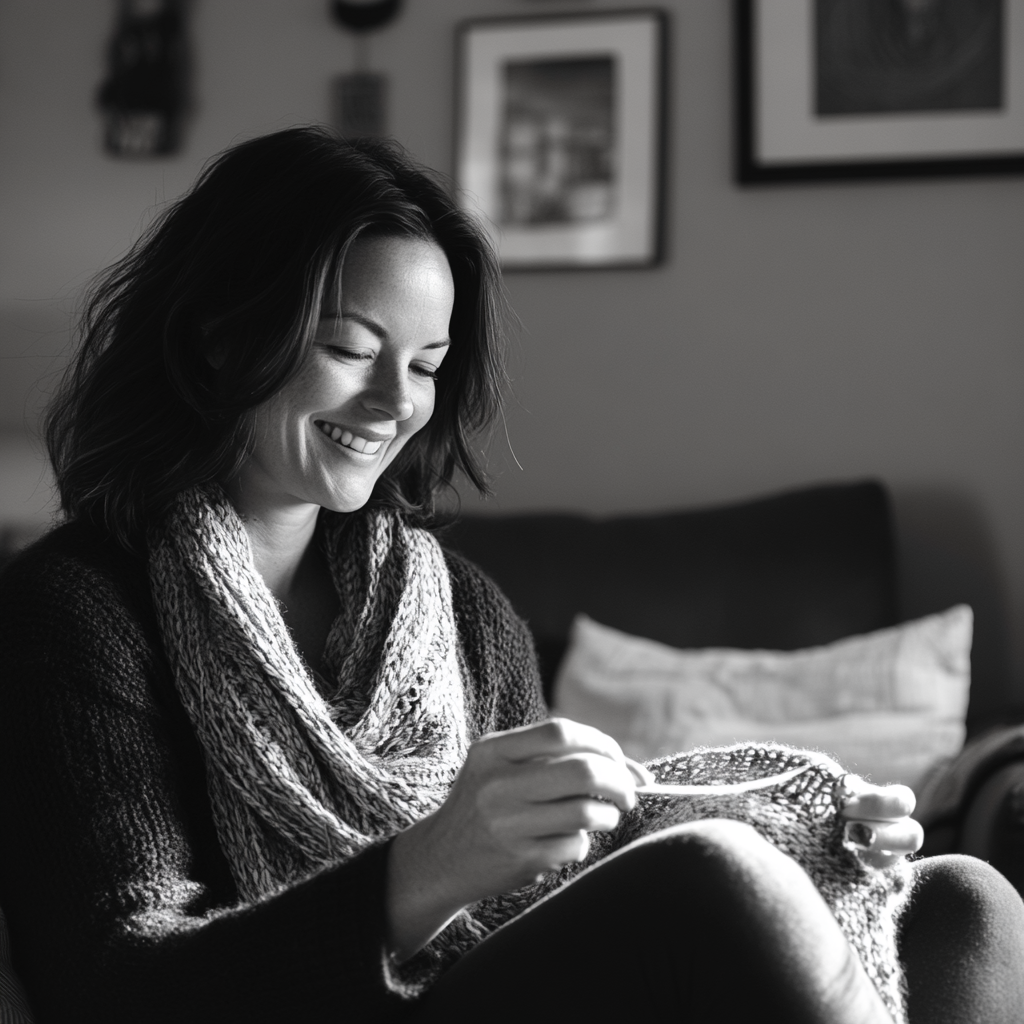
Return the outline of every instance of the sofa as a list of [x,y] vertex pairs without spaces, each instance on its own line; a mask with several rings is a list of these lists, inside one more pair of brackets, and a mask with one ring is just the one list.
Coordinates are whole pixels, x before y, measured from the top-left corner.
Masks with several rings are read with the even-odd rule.
[[[796,651],[895,626],[900,620],[892,507],[884,486],[874,480],[818,486],[715,508],[602,518],[566,513],[541,513],[464,516],[442,534],[442,543],[478,564],[499,584],[534,635],[547,701],[551,704],[555,678],[566,655],[574,619],[580,612],[606,627],[682,649],[736,648]],[[925,854],[964,851],[989,859],[1024,893],[1024,728],[1008,726],[971,739],[961,754],[935,772],[921,808],[926,829]]]

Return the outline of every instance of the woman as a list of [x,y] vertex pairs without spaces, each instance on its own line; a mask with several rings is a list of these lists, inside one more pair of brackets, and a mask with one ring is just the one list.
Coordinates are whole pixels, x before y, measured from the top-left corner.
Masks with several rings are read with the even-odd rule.
[[[436,496],[458,470],[484,489],[470,441],[496,414],[500,381],[498,274],[486,244],[441,188],[387,144],[343,142],[318,129],[301,127],[245,143],[220,157],[101,283],[87,311],[81,351],[48,417],[48,443],[68,521],[20,557],[2,577],[0,619],[6,676],[0,691],[0,814],[7,825],[0,851],[0,903],[9,918],[14,959],[40,1022],[507,1019],[656,1014],[695,1020],[888,1021],[902,1016],[893,928],[920,836],[906,789],[867,787],[824,758],[778,748],[714,752],[652,766],[660,779],[749,778],[801,770],[763,798],[637,798],[652,772],[625,759],[612,739],[577,723],[546,720],[529,634],[491,583],[469,564],[443,552],[428,531]],[[900,930],[913,1020],[1014,1020],[1024,1002],[1013,958],[1024,952],[1024,909],[1009,886],[981,863],[953,859],[919,866]]]

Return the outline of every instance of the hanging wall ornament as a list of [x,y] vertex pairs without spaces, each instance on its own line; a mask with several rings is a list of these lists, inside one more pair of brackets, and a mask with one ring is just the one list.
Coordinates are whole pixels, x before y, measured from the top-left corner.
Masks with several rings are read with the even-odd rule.
[[105,147],[113,156],[142,157],[174,153],[179,146],[182,120],[186,106],[187,57],[184,20],[184,0],[120,0],[117,24],[108,52],[108,76],[100,88],[97,100],[106,120]]
[[391,22],[401,10],[401,0],[332,0],[330,8],[333,19],[355,36],[355,67],[353,72],[336,76],[331,83],[332,122],[344,137],[370,136],[383,136],[387,134],[387,79],[383,75],[369,71],[369,33]]

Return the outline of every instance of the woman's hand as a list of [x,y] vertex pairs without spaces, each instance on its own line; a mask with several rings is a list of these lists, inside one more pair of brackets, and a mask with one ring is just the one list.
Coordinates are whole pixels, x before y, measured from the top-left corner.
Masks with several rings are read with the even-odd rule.
[[840,813],[846,820],[845,833],[848,846],[854,849],[865,863],[877,868],[889,867],[901,858],[918,850],[923,842],[923,831],[921,825],[910,817],[916,804],[914,793],[909,787],[901,785],[875,786],[854,775],[846,775],[842,781],[842,794],[846,798]]
[[484,897],[516,889],[588,854],[589,832],[614,830],[622,812],[636,806],[635,785],[651,780],[647,770],[625,758],[616,741],[596,729],[565,719],[550,719],[541,723],[486,736],[471,745],[465,762],[443,806],[395,838],[390,855],[388,883],[388,909],[393,953],[400,959],[409,956],[436,934],[461,908]]

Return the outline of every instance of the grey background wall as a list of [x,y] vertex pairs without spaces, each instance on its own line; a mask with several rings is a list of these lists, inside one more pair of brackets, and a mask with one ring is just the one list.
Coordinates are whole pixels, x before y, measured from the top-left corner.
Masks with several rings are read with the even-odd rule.
[[[818,481],[876,476],[887,482],[895,498],[908,617],[968,599],[977,612],[975,672],[1000,678],[1004,702],[1024,705],[1024,285],[1024,178],[917,181],[738,189],[730,178],[730,5],[724,0],[663,0],[672,17],[666,263],[650,271],[511,274],[506,287],[523,324],[513,363],[517,397],[507,427],[521,471],[501,443],[493,445],[498,511],[559,507],[601,513],[714,503]],[[47,514],[47,482],[28,437],[67,342],[67,326],[89,276],[120,254],[163,203],[183,191],[207,157],[238,139],[288,124],[327,118],[329,76],[351,68],[352,42],[328,22],[324,0],[194,0],[192,22],[196,104],[183,153],[170,160],[119,163],[102,155],[94,96],[113,19],[113,0],[0,0],[0,422],[1,518],[39,519]],[[372,63],[391,75],[393,132],[424,163],[451,170],[455,24],[465,17],[627,7],[631,0],[408,0],[403,18],[372,41]]]

